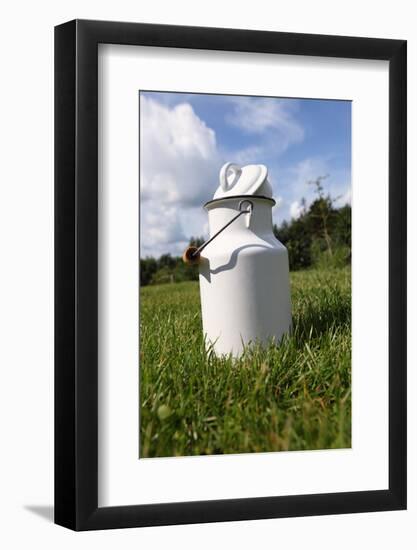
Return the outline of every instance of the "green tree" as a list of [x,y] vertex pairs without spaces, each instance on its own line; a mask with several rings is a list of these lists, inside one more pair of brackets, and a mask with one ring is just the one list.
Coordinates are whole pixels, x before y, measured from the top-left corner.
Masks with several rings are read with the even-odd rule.
[[275,236],[288,248],[290,269],[295,270],[303,269],[314,265],[319,266],[344,265],[350,261],[351,253],[351,205],[345,205],[339,209],[335,205],[340,197],[333,198],[330,194],[326,194],[323,183],[327,176],[321,176],[307,183],[315,186],[316,198],[308,208],[304,199],[302,203],[301,215],[297,219],[293,219],[289,222],[283,222],[280,227],[274,226]]
[[[157,259],[152,257],[140,258],[140,285],[145,286],[152,284],[159,284],[179,282],[191,280],[198,280],[199,275],[198,266],[185,264],[180,256],[171,256],[171,254],[163,254]],[[201,246],[204,242],[204,237],[191,237],[189,246]]]
[[140,259],[140,283],[143,287],[149,284],[154,274],[158,269],[158,263],[156,259],[152,257],[147,257],[143,259]]

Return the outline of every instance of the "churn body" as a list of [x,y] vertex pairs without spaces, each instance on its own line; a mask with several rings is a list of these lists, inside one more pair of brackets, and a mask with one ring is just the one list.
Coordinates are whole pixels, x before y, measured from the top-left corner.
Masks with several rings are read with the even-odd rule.
[[231,354],[238,357],[247,345],[253,343],[265,344],[273,339],[277,344],[291,326],[291,312],[288,257],[287,249],[274,237],[272,222],[272,208],[276,202],[271,198],[254,195],[224,197],[210,201],[204,206],[208,212],[210,235],[212,236],[236,215],[246,200],[251,206],[250,210],[241,216],[206,247],[201,255],[199,276],[203,327],[207,349],[212,348],[216,354]]

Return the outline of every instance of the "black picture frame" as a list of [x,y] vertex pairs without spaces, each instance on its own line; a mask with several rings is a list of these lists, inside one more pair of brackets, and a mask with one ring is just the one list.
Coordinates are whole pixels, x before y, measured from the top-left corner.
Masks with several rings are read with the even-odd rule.
[[[177,524],[394,510],[406,509],[406,40],[395,40],[241,30],[79,20],[74,20],[55,27],[55,523],[76,530],[87,530]],[[389,489],[328,494],[318,494],[110,507],[98,507],[98,352],[97,347],[98,325],[98,61],[98,43],[201,49],[248,52],[381,60],[389,61],[389,476]]]

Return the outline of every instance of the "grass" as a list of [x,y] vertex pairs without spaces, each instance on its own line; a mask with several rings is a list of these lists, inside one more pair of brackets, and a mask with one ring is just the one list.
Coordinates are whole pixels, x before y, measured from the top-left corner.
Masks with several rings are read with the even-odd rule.
[[338,269],[299,271],[291,274],[291,287],[293,318],[293,333],[278,347],[248,349],[239,361],[206,354],[202,334],[198,283],[192,282],[145,287],[141,288],[140,359],[140,457],[151,457],[321,449],[351,447],[351,300],[350,269]]

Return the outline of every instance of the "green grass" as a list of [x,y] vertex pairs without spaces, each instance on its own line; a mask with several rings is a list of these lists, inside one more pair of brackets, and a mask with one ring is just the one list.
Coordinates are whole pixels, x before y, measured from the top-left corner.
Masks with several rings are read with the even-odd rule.
[[299,271],[291,274],[291,287],[293,318],[293,333],[278,347],[248,349],[239,361],[206,354],[202,334],[198,283],[190,282],[141,288],[140,327],[140,457],[146,457],[299,450],[351,447],[351,300],[350,269],[338,269]]

